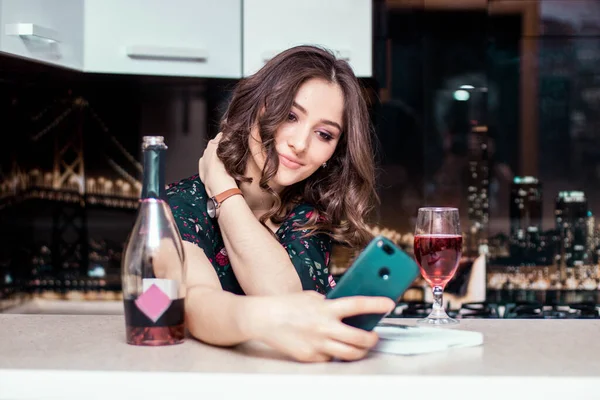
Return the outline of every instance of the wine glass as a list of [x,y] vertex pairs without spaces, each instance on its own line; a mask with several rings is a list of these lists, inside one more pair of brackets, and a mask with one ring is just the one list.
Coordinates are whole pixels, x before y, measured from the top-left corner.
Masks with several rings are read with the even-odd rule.
[[462,253],[462,237],[460,230],[459,209],[442,207],[426,207],[419,209],[415,231],[414,244],[414,254],[423,276],[432,288],[434,300],[432,311],[428,317],[417,321],[418,324],[439,325],[458,324],[457,320],[449,317],[443,307],[443,301],[442,297],[445,286],[455,273]]

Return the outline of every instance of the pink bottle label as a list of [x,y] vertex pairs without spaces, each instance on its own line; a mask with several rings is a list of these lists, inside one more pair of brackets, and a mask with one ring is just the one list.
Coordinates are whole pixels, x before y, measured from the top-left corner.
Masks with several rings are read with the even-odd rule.
[[134,301],[139,310],[143,312],[148,318],[155,322],[161,317],[171,304],[171,300],[168,295],[163,292],[159,287],[153,284]]

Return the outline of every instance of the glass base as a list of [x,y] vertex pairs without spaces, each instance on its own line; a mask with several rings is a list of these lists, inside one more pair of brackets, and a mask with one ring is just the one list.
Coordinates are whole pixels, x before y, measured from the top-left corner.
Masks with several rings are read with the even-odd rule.
[[433,317],[429,316],[426,318],[415,321],[420,325],[439,326],[441,326],[452,325],[459,324],[459,320],[451,318],[450,317],[446,315],[447,316],[437,317]]

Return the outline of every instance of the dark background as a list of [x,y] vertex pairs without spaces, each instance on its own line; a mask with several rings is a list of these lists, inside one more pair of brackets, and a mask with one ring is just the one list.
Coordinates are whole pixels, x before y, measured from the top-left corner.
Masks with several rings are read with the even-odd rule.
[[[424,205],[459,206],[464,230],[469,226],[466,172],[471,149],[471,122],[474,118],[487,126],[486,142],[489,149],[489,222],[485,235],[509,234],[510,185],[515,176],[533,175],[543,183],[543,229],[553,229],[556,195],[561,190],[584,190],[591,211],[599,212],[600,144],[599,130],[600,90],[600,41],[599,4],[591,1],[535,1],[536,23],[526,26],[522,13],[497,13],[493,7],[456,10],[416,7],[396,7],[393,2],[374,1],[374,78],[362,79],[369,95],[371,114],[377,136],[378,186],[381,202],[372,222],[404,236],[412,232],[417,208]],[[119,178],[106,159],[112,159],[130,175],[139,178],[139,172],[110,139],[115,137],[122,148],[139,161],[141,135],[164,134],[168,145],[167,181],[174,181],[196,173],[195,166],[207,140],[218,132],[218,122],[235,81],[226,80],[84,74],[0,55],[0,130],[4,145],[0,146],[0,181],[11,178],[14,168],[52,170],[54,137],[72,132],[78,122],[83,123],[86,177]],[[0,281],[5,295],[41,284],[40,279],[58,290],[68,290],[63,281],[69,279],[79,285],[98,264],[88,260],[85,265],[56,266],[52,260],[54,217],[62,205],[39,199],[12,203],[4,201],[1,207]],[[101,254],[107,274],[118,275],[120,249],[135,218],[135,209],[98,206],[86,208],[85,228],[90,250]],[[40,137],[40,133],[51,126],[79,99],[84,99],[87,105],[77,118],[68,118]],[[523,67],[533,65],[535,94],[524,95],[530,88],[523,86]],[[474,87],[469,101],[456,101],[453,96],[462,84]],[[523,128],[526,121],[534,121],[533,130]],[[118,278],[111,287],[118,290]]]

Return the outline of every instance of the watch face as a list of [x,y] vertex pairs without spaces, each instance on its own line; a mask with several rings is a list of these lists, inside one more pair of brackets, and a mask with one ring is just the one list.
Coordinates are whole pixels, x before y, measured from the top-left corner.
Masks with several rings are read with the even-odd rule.
[[207,212],[210,218],[215,218],[216,214],[216,203],[214,199],[213,198],[209,198],[207,202]]

